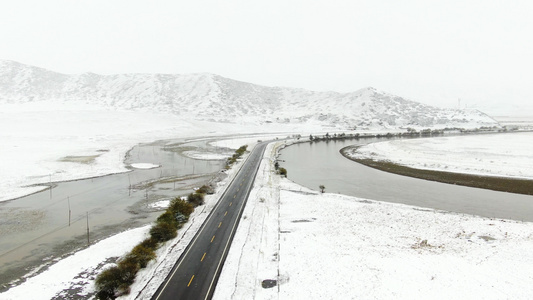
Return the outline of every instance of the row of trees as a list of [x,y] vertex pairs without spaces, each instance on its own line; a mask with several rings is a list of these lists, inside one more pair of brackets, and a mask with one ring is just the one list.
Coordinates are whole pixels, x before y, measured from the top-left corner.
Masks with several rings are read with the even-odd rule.
[[245,153],[247,149],[247,145],[243,145],[245,146],[242,146],[235,151],[235,154],[232,155],[232,157],[228,158],[226,165],[226,169],[228,169]]
[[359,133],[353,134],[349,134],[343,133],[330,135],[329,133],[324,134],[326,135],[320,136],[313,136],[312,133],[309,137],[309,140],[312,141],[331,140],[343,139],[352,138],[359,138],[360,136],[360,134]]
[[358,133],[353,134],[339,133],[340,134],[335,133],[331,135],[328,133],[322,136],[313,136],[312,133],[309,137],[309,141],[325,141],[334,140],[355,139],[373,137],[381,138],[382,137],[401,137],[405,136],[409,137],[442,135],[446,133],[451,133],[455,132],[466,133],[491,132],[498,132],[503,130],[496,126],[491,127],[483,127],[472,129],[468,129],[453,127],[455,128],[433,129],[428,128],[419,130],[408,127],[405,132],[390,133],[378,134],[364,134],[362,135]]
[[188,221],[189,217],[197,206],[204,204],[204,192],[210,189],[206,186],[203,186],[195,192],[188,195],[186,200],[180,198],[176,198],[171,201],[169,206],[162,215],[159,216],[149,232],[150,236],[132,249],[127,255],[117,261],[116,265],[106,269],[98,275],[95,282],[97,299],[114,299],[119,296],[129,294],[131,284],[132,284],[138,271],[146,267],[150,261],[156,258],[155,251],[165,242],[176,237],[179,229]]

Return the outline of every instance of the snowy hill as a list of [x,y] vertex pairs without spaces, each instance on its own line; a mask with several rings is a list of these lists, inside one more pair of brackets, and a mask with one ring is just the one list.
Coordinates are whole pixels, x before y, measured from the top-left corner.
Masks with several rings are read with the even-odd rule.
[[81,102],[124,110],[145,110],[170,113],[193,119],[228,123],[249,122],[256,124],[280,123],[313,124],[342,128],[360,128],[437,127],[458,127],[467,128],[498,125],[495,120],[476,110],[442,109],[407,100],[369,87],[351,93],[317,92],[300,89],[262,86],[238,81],[207,73],[201,74],[174,75],[168,74],[136,74],[102,75],[87,73],[76,75],[66,75],[10,61],[0,61],[0,103],[19,103],[35,101]]
[[514,118],[524,120],[529,120],[533,119],[533,103],[525,103],[519,104],[511,103],[507,103],[503,106],[501,103],[494,101],[490,102],[486,102],[476,103],[469,105],[470,108],[474,108],[482,111],[487,113],[494,117],[501,117]]

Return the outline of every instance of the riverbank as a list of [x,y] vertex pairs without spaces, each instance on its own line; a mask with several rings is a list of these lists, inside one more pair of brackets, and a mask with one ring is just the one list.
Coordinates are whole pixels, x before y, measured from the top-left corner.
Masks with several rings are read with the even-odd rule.
[[350,157],[346,152],[354,150],[353,146],[341,149],[341,154],[348,159],[379,170],[404,176],[433,181],[470,187],[488,189],[498,191],[529,195],[533,195],[533,180],[528,180],[499,177],[474,175],[431,170],[417,169],[385,161],[377,161],[369,159],[358,159]]
[[398,140],[375,143],[361,146],[351,146],[341,149],[341,153],[344,157],[373,168],[392,173],[422,179],[485,189],[529,195],[533,195],[533,155],[530,150],[533,133],[529,132],[501,134],[474,136],[438,137],[429,139]]

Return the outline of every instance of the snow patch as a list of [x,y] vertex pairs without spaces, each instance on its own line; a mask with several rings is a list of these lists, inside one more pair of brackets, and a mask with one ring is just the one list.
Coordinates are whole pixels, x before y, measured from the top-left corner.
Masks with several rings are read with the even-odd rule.
[[195,159],[204,160],[221,160],[225,159],[229,157],[229,156],[230,155],[207,152],[191,151],[184,151],[183,154],[184,155],[191,158]]
[[170,201],[172,200],[163,200],[153,203],[150,204],[149,207],[155,209],[165,209],[170,205]]
[[157,168],[161,166],[159,165],[149,163],[133,163],[135,164],[131,164],[130,166],[137,169],[148,169]]

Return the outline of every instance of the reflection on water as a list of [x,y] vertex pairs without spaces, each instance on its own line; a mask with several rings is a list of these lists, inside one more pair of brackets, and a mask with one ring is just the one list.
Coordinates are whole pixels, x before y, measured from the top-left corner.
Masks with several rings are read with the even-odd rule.
[[83,180],[58,183],[51,192],[48,190],[15,200],[0,203],[0,291],[5,289],[7,283],[22,276],[36,266],[70,252],[87,246],[87,222],[90,230],[89,242],[100,239],[129,228],[140,226],[152,222],[160,213],[149,204],[162,200],[188,194],[196,187],[220,176],[219,172],[224,166],[224,160],[196,160],[181,155],[180,147],[195,147],[200,148],[204,145],[208,146],[207,142],[198,142],[185,144],[181,141],[163,142],[138,145],[129,152],[126,159],[126,164],[139,163],[154,163],[162,167],[147,170],[135,169],[130,172]]
[[319,190],[319,185],[326,185],[326,192],[339,193],[364,198],[412,205],[483,216],[528,221],[533,221],[533,196],[521,195],[446,184],[411,178],[384,172],[367,167],[345,158],[338,151],[349,145],[375,142],[379,139],[362,139],[358,141],[334,141],[297,144],[283,149],[280,156],[281,164],[288,172],[288,178],[297,183],[315,190]]

